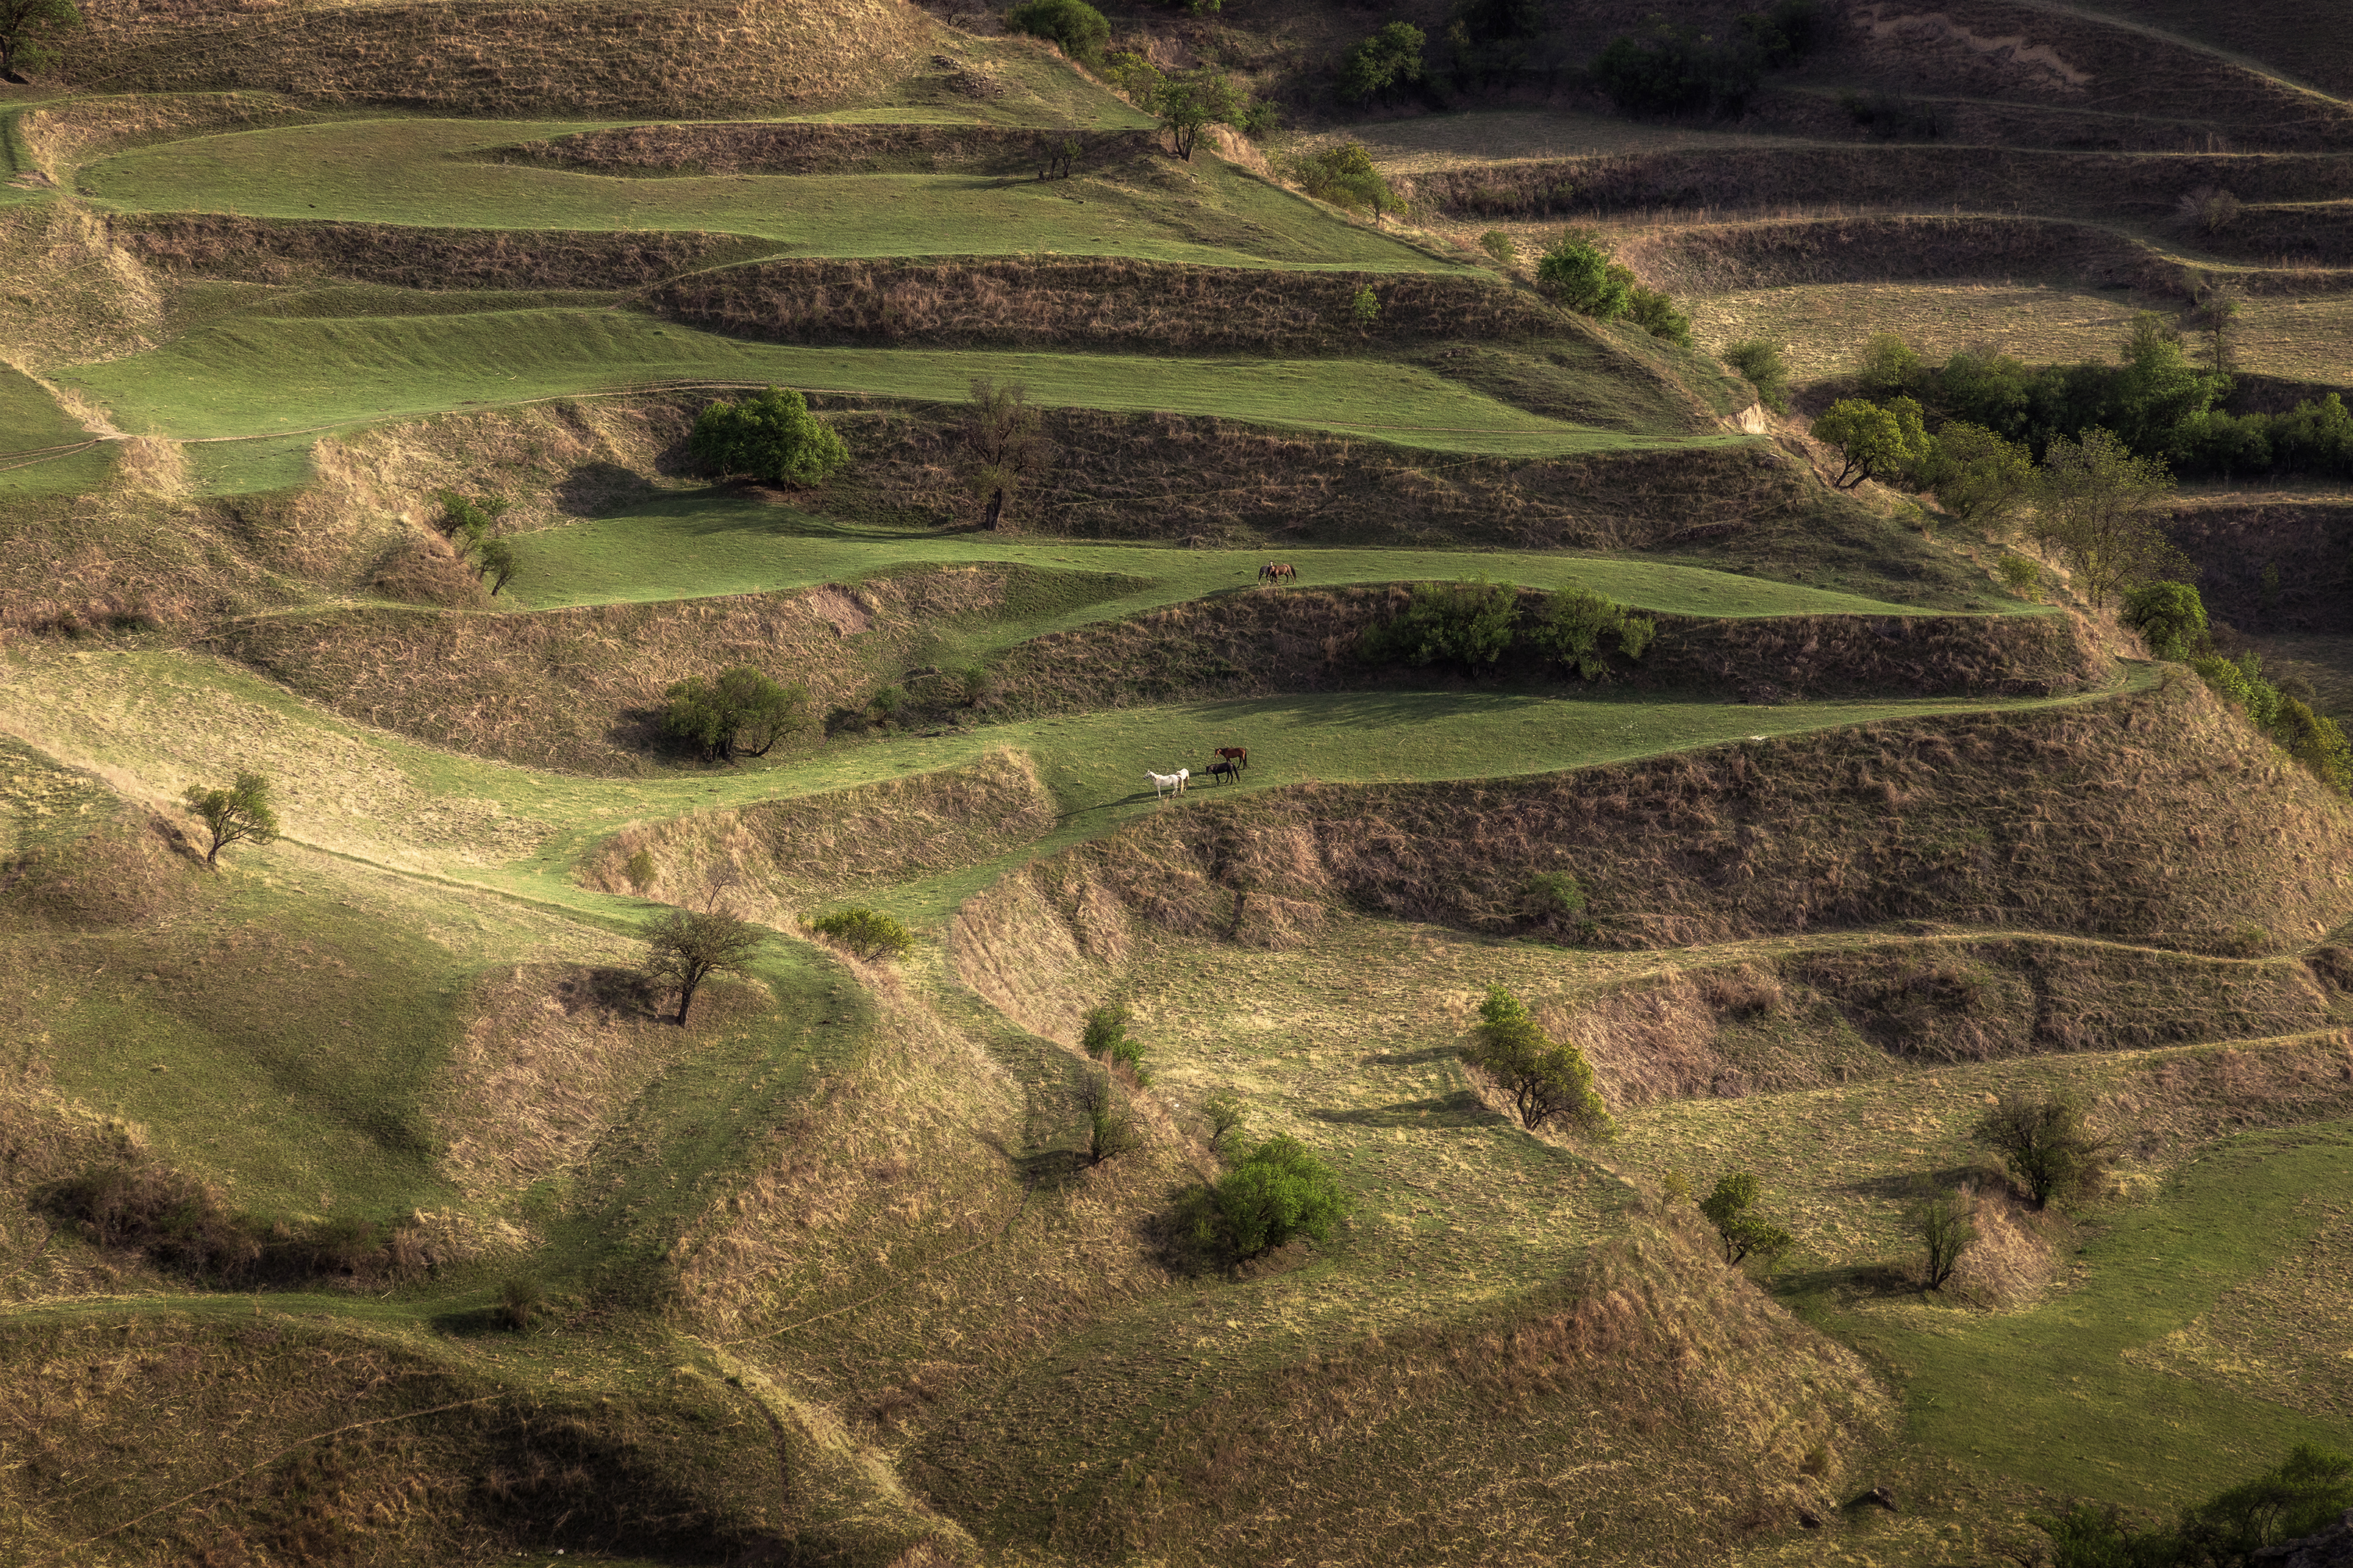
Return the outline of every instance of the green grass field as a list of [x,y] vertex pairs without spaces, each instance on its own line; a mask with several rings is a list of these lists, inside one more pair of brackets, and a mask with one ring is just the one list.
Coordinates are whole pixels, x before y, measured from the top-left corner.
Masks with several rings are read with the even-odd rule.
[[81,170],[79,190],[107,205],[128,210],[220,212],[286,219],[339,219],[422,226],[488,229],[677,230],[744,235],[780,241],[794,254],[858,257],[1050,253],[1103,254],[1215,265],[1443,269],[1447,264],[1213,159],[1151,162],[1133,184],[1119,171],[1052,182],[958,174],[620,178],[482,161],[501,146],[599,128],[593,123],[396,120],[337,122],[211,136],[125,153]]
[[109,444],[93,442],[90,434],[59,405],[42,386],[12,367],[0,363],[0,500],[77,493],[102,483],[112,469],[114,453]]
[[[526,565],[513,591],[533,609],[776,591],[880,574],[911,563],[1017,563],[1051,572],[1111,576],[1123,581],[1095,585],[1072,603],[989,625],[974,651],[1254,584],[1268,551],[1189,550],[1022,538],[995,533],[943,534],[860,526],[720,491],[665,495],[623,514],[574,522],[523,536],[519,544]],[[1841,593],[1672,563],[1569,552],[1287,549],[1273,552],[1298,568],[1303,586],[1480,577],[1547,589],[1576,584],[1639,607],[1675,614],[1718,616],[1920,613],[1917,609]]]
[[[824,349],[756,343],[687,329],[624,310],[557,309],[453,315],[284,319],[245,315],[197,328],[155,352],[58,372],[58,381],[109,406],[123,429],[199,441],[272,436],[584,393],[676,384],[777,384],[903,398],[961,403],[976,376],[1022,381],[1039,404],[1130,411],[1161,410],[1347,435],[1423,450],[1530,457],[1738,442],[1744,436],[1647,437],[1543,418],[1413,366],[1377,362],[1166,358],[1019,352]],[[301,482],[296,445],[263,440],[251,451],[198,448],[200,468],[214,489],[257,489]]]

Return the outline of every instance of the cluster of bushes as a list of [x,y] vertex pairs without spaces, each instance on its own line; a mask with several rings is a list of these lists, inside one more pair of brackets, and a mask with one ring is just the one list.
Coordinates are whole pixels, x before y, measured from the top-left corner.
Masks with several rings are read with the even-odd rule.
[[2052,1568],[2243,1568],[2256,1562],[2321,1561],[2320,1554],[2293,1557],[2275,1550],[2286,1542],[2324,1534],[2353,1506],[2353,1458],[2308,1444],[2298,1444],[2281,1465],[2183,1510],[2176,1523],[2143,1530],[2126,1523],[2116,1507],[2078,1503],[2063,1515],[2033,1518],[2032,1522],[2051,1539]]
[[1656,637],[1656,621],[1585,590],[1564,590],[1548,595],[1537,616],[1523,616],[1518,591],[1511,585],[1480,581],[1418,584],[1399,612],[1361,634],[1357,655],[1370,663],[1446,664],[1476,675],[1515,649],[1533,650],[1588,681],[1606,678],[1610,650],[1630,660],[1639,660]]
[[709,679],[694,677],[667,689],[661,721],[663,732],[677,742],[698,751],[706,760],[732,762],[739,756],[762,757],[785,738],[815,726],[807,690],[800,685],[781,685],[753,666],[737,666]]
[[489,494],[477,500],[453,490],[442,490],[436,497],[442,509],[438,529],[456,549],[459,558],[472,565],[495,597],[520,570],[520,559],[511,540],[496,532],[499,521],[512,505],[505,498]]
[[1658,16],[1640,35],[1621,35],[1611,40],[1590,68],[1594,83],[1629,113],[1739,115],[1767,71],[1792,65],[1813,47],[1821,31],[1820,0],[1778,0],[1768,10],[1736,16],[1729,33],[1712,34]]
[[1866,351],[1859,379],[1867,396],[1880,402],[1900,395],[1914,398],[1935,418],[1976,426],[2040,454],[2057,439],[2077,439],[2094,426],[2110,431],[2136,456],[2163,460],[2186,476],[2227,476],[2268,472],[2353,476],[2353,415],[2334,392],[2279,414],[2231,415],[2221,407],[2235,388],[2231,375],[2191,361],[2177,326],[2153,311],[2137,315],[2116,364],[2031,365],[2000,353],[1955,353],[1942,365],[1929,365],[1893,334],[1875,338]]
[[1642,286],[1630,269],[1613,260],[1598,236],[1571,228],[1538,258],[1536,270],[1539,286],[1552,298],[1570,310],[1601,321],[1627,320],[1653,336],[1687,347],[1692,343],[1690,318],[1664,292]]
[[214,1189],[182,1173],[143,1162],[124,1161],[106,1165],[51,1186],[41,1196],[44,1206],[97,1247],[137,1251],[159,1268],[216,1286],[291,1285],[324,1279],[376,1279],[411,1271],[433,1261],[410,1222],[341,1217],[310,1222],[277,1221],[229,1210]]
[[696,459],[721,477],[746,477],[772,484],[815,485],[849,463],[849,451],[840,436],[811,415],[800,392],[771,386],[740,403],[722,399],[707,406],[698,417],[690,437],[690,450]]
[[1376,168],[1363,144],[1348,142],[1297,156],[1291,163],[1291,174],[1309,195],[1351,211],[1369,210],[1377,217],[1405,211],[1405,205]]

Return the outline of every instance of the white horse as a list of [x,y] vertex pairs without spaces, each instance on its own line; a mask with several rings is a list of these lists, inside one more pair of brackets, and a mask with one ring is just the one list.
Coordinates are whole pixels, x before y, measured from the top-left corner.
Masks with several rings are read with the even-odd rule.
[[1179,794],[1183,793],[1189,776],[1189,769],[1179,769],[1176,773],[1164,775],[1147,771],[1147,777],[1155,786],[1156,799],[1163,798],[1164,792]]

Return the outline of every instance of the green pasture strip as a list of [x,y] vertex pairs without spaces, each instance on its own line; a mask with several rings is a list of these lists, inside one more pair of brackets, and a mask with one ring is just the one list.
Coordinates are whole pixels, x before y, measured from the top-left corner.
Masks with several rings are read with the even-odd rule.
[[773,238],[801,255],[852,257],[1049,253],[1114,255],[1176,262],[1429,271],[1460,269],[1401,240],[1349,224],[1319,206],[1212,157],[1150,165],[1135,184],[1117,170],[1049,183],[969,173],[614,176],[494,161],[501,147],[600,128],[586,122],[397,119],[341,121],[206,136],[121,153],[84,167],[76,182],[80,192],[117,208],[490,230],[680,230]]
[[1809,615],[1912,616],[1922,611],[1862,596],[1679,564],[1570,552],[1409,549],[1177,550],[1145,545],[1084,542],[981,532],[930,533],[854,525],[721,491],[659,496],[625,515],[582,521],[523,536],[517,542],[525,565],[512,591],[534,609],[781,591],[888,574],[913,566],[1011,563],[1058,575],[1116,576],[1080,600],[970,629],[965,646],[978,652],[1104,619],[1124,617],[1223,592],[1252,590],[1260,566],[1277,558],[1298,568],[1301,587],[1478,578],[1544,588],[1585,587],[1637,607],[1681,615],[1739,617]]
[[113,444],[96,440],[40,384],[12,367],[0,363],[0,500],[79,493],[101,485],[112,470],[116,452]]
[[2310,1441],[2341,1450],[2353,1447],[2353,1426],[2306,1416],[2266,1401],[2134,1363],[2127,1355],[2188,1327],[2229,1290],[2294,1256],[2328,1215],[2353,1201],[2353,1124],[2336,1122],[2242,1135],[2218,1142],[2178,1172],[2149,1205],[2120,1213],[2079,1250],[2084,1282],[2025,1312],[1991,1314],[1954,1311],[1903,1320],[1810,1306],[1808,1314],[1894,1370],[1906,1386],[1914,1437],[1953,1457],[2063,1493],[2141,1504],[2188,1502],[2276,1463],[2295,1442]]
[[1382,362],[1170,357],[1016,352],[828,349],[756,343],[681,327],[627,310],[544,310],[447,316],[285,319],[245,316],[204,326],[153,352],[61,373],[58,381],[110,406],[123,428],[186,440],[283,435],[535,399],[675,383],[767,383],[884,396],[962,403],[976,376],[1021,381],[1039,404],[1128,411],[1164,411],[1336,433],[1426,450],[1529,457],[1722,444],[1750,437],[1645,437],[1546,419],[1414,366]]

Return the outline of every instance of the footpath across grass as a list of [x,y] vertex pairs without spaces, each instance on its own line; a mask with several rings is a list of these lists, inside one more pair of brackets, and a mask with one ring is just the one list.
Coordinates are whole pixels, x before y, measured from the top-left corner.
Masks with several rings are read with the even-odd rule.
[[98,442],[37,383],[12,367],[0,363],[0,502],[16,499],[77,493],[102,483],[112,468],[115,452],[111,443]]
[[622,515],[584,521],[523,536],[517,542],[525,565],[512,591],[534,609],[781,591],[882,574],[917,563],[1015,563],[1051,574],[1118,578],[985,628],[976,651],[1225,592],[1253,591],[1260,566],[1277,559],[1297,567],[1302,586],[1480,578],[1544,588],[1585,587],[1641,608],[1682,615],[1737,617],[1829,614],[1915,615],[1920,610],[1854,595],[1620,555],[1409,549],[1200,550],[1085,542],[1001,533],[898,531],[851,524],[716,489],[658,497]]

